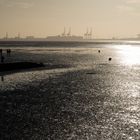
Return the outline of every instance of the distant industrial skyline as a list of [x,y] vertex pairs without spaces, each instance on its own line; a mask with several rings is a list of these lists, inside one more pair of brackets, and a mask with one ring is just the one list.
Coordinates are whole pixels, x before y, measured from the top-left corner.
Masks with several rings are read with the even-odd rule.
[[50,35],[59,35],[62,31],[64,26],[68,29],[70,26],[73,34],[83,36],[87,29],[87,27],[92,27],[93,37],[98,38],[110,38],[115,37],[119,38],[136,37],[136,35],[140,33],[139,27],[140,23],[140,0],[0,0],[0,17],[1,21],[0,26],[0,38],[4,37],[6,32],[8,31],[9,37],[13,37],[20,33],[22,37],[30,36],[41,37],[46,37]]
[[1,39],[11,39],[9,38],[14,39],[23,39],[21,38],[26,39],[40,38],[44,39],[42,38],[47,38],[51,36],[61,36],[65,37],[76,36],[83,37],[83,39],[121,39],[125,38],[123,39],[132,38],[139,38],[140,40],[140,34],[138,34],[132,37],[118,37],[114,36],[110,37],[106,38],[108,37],[102,38],[104,37],[96,37],[96,36],[93,32],[92,28],[87,28],[86,32],[85,32],[81,35],[74,34],[71,32],[71,28],[68,29],[70,30],[66,30],[66,28],[64,28],[64,31],[62,33],[54,35],[39,36],[35,36],[32,34],[28,35],[24,35],[24,36],[19,32],[14,36],[10,36],[8,32],[4,33],[6,34],[1,37],[0,38]]
[[[88,28],[88,26],[85,32],[84,31],[82,35],[77,35],[73,33],[71,27],[67,28],[65,26],[64,29],[61,33],[54,35],[57,36],[82,36],[87,39],[91,39],[93,36],[93,32],[92,28]],[[7,31],[4,36],[3,34],[3,37],[0,38],[22,38],[33,37],[37,37],[35,36],[33,34],[31,35],[32,34],[24,36],[19,32],[14,36],[10,36],[10,35]],[[38,37],[45,38],[51,35],[48,35],[43,37],[39,36]]]

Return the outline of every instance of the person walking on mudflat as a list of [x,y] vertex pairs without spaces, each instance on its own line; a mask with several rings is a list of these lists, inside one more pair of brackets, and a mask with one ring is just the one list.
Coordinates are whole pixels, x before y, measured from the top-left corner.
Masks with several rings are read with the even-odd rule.
[[4,50],[0,49],[0,54],[2,57],[2,51]]
[[7,56],[10,56],[11,54],[11,49],[7,49]]
[[4,63],[4,59],[5,59],[3,55],[1,55],[1,63]]

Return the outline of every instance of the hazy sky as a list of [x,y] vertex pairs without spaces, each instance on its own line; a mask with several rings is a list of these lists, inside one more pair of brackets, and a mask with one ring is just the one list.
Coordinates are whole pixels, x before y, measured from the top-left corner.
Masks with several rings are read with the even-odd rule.
[[32,35],[36,36],[45,37],[49,35],[55,35],[63,33],[63,27],[69,28],[71,26],[72,34],[79,35],[83,35],[86,31],[87,27],[93,27],[94,37],[110,37],[114,36],[119,37],[125,37],[134,36],[140,32],[140,0],[0,0],[0,37],[4,36],[5,32],[9,32],[9,36],[15,36],[19,31],[21,34],[21,36]]

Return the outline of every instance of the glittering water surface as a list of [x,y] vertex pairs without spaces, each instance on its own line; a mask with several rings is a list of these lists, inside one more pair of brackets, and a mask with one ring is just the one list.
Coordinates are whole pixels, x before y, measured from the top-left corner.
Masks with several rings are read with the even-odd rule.
[[[17,47],[12,49],[12,55],[10,58],[6,57],[6,62],[23,61],[27,60],[30,61],[44,62],[46,64],[46,68],[42,69],[35,69],[27,71],[17,71],[0,73],[1,77],[0,86],[0,112],[1,110],[0,122],[1,132],[0,130],[1,139],[31,139],[36,140],[43,139],[60,140],[64,139],[83,140],[87,139],[108,140],[140,140],[140,54],[140,45],[101,45],[89,44],[84,46],[54,47]],[[62,68],[47,69],[47,64],[54,65],[62,65]],[[113,61],[107,61],[110,56]],[[97,53],[99,49],[101,52]]]
[[139,64],[140,64],[140,46],[135,45],[137,46],[131,45],[119,45],[121,46],[118,45],[114,46],[120,49],[120,53],[119,54],[124,64],[130,65]]

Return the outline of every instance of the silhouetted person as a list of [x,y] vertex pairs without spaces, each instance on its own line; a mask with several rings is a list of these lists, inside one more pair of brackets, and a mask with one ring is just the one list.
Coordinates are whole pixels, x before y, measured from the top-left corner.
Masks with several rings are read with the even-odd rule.
[[11,54],[11,49],[9,49],[9,57]]
[[3,63],[5,58],[4,57],[2,54],[1,59],[1,63]]
[[98,50],[98,53],[100,53],[100,50]]
[[7,49],[6,51],[7,53],[7,57],[9,54],[9,49]]
[[11,49],[7,49],[7,56],[10,56],[11,54]]
[[113,59],[111,58],[107,59],[110,61]]
[[2,51],[4,50],[0,49],[0,54],[2,57]]

